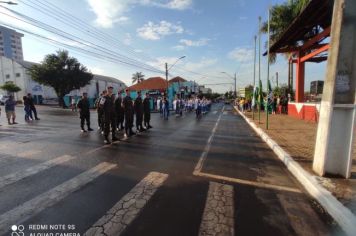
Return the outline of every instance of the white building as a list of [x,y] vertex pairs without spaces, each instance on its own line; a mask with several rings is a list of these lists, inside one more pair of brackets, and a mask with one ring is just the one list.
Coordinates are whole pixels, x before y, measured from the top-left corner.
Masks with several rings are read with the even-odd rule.
[[[56,103],[57,96],[53,88],[46,86],[40,84],[32,80],[29,74],[27,73],[28,69],[36,63],[25,61],[17,61],[1,56],[0,57],[0,86],[7,82],[12,82],[21,88],[21,91],[15,94],[15,100],[22,100],[22,97],[29,93],[33,94],[37,102],[41,102],[46,103],[49,101],[53,101]],[[79,98],[83,92],[87,92],[90,101],[93,102],[108,85],[113,86],[115,93],[126,88],[126,85],[121,81],[112,77],[103,76],[99,75],[94,75],[92,80],[90,84],[78,90],[74,90],[64,98],[67,105],[69,105],[70,97],[74,97]],[[5,94],[5,91],[0,90],[0,94]]]
[[22,41],[21,39],[24,35],[13,30],[0,25],[0,56],[4,56],[8,58],[13,59],[17,61],[22,61],[23,59]]
[[200,93],[207,94],[211,94],[212,93],[212,89],[208,88],[204,88],[206,87],[203,85],[198,87],[200,88],[199,89]]

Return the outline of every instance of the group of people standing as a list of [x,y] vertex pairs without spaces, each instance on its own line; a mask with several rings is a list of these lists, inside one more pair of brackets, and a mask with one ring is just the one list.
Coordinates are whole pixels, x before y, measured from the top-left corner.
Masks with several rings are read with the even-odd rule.
[[[34,120],[40,120],[37,115],[37,111],[34,102],[33,98],[30,92],[29,94],[28,92],[27,96],[23,96],[23,100],[25,115],[25,121],[28,122]],[[9,125],[19,124],[16,121],[16,115],[15,108],[17,104],[17,101],[15,100],[13,95],[10,95],[8,99],[5,102],[5,111],[7,120]],[[0,111],[1,113],[1,109],[0,107]],[[34,119],[33,117],[34,114]]]
[[[116,136],[117,131],[125,130],[125,136],[127,137],[135,134],[132,129],[134,122],[134,116],[136,116],[136,132],[142,132],[153,127],[150,124],[150,98],[148,92],[143,100],[140,91],[137,97],[134,102],[130,96],[130,92],[127,88],[125,91],[126,96],[124,98],[122,91],[118,92],[117,98],[113,93],[113,87],[110,86],[102,92],[100,96],[95,102],[95,107],[97,108],[98,122],[98,128],[104,136],[104,143],[107,144],[119,140]],[[80,115],[81,123],[81,131],[86,132],[84,125],[86,121],[88,131],[94,131],[90,126],[90,110],[89,112],[90,105],[86,93],[83,93],[83,97],[78,101],[77,106]],[[111,142],[108,138],[111,131]]]
[[[198,118],[202,114],[203,114],[207,113],[210,109],[211,105],[211,100],[204,98],[206,97],[200,98],[198,96],[187,99],[182,99],[178,97],[175,98],[172,103],[172,107],[177,117],[183,116],[183,112],[190,112],[195,111]],[[164,96],[162,99],[160,98],[157,99],[157,108],[158,108],[161,115],[165,120],[168,120],[170,107],[168,100]]]

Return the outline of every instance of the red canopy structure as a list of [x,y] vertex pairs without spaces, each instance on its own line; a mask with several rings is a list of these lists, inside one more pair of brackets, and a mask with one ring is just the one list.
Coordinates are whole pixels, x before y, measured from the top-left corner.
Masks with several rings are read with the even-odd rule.
[[275,53],[290,53],[294,56],[290,57],[289,63],[296,63],[296,94],[295,99],[297,103],[304,102],[304,92],[305,62],[316,62],[318,63],[327,60],[327,52],[329,48],[329,43],[324,43],[325,39],[330,36],[330,31],[333,7],[333,0],[311,0],[309,4],[305,8],[294,20],[281,36],[270,48],[270,52]]

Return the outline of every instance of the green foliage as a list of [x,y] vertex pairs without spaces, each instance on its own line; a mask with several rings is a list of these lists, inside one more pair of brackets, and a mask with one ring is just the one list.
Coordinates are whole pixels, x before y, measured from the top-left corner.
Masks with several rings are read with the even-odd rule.
[[15,93],[21,91],[21,88],[19,87],[15,84],[11,82],[8,82],[4,84],[5,85],[0,86],[0,89],[7,91],[9,93]]
[[59,99],[60,105],[64,106],[63,97],[70,92],[75,89],[79,89],[89,84],[93,76],[86,67],[79,63],[77,59],[73,57],[69,57],[68,52],[59,50],[56,54],[52,54],[46,55],[41,65],[35,65],[30,68],[29,73],[34,81],[44,85],[52,87],[55,91]]
[[224,95],[225,99],[230,99],[234,98],[234,92],[232,91],[228,91],[230,92],[226,92]]
[[283,84],[279,87],[275,87],[273,90],[274,97],[275,96],[287,96],[289,92],[288,91],[288,86],[287,84]]
[[202,94],[202,97],[206,97],[204,98],[212,100],[216,99],[221,96],[220,94],[216,93],[205,93],[207,94]]
[[250,100],[252,100],[253,96],[253,85],[250,85],[246,87],[245,90],[245,99]]
[[[274,5],[271,9],[270,18],[270,43],[271,45],[279,39],[287,28],[288,28],[295,18],[300,14],[310,1],[311,0],[293,0],[282,4],[278,4]],[[268,20],[262,24],[260,31],[267,34],[268,32]],[[270,53],[270,63],[274,63],[276,59],[276,54]],[[267,50],[267,42],[265,46]]]
[[142,74],[142,72],[136,72],[136,73],[132,75],[132,81],[133,85],[135,83],[139,83],[143,81],[144,80],[144,76],[146,75]]

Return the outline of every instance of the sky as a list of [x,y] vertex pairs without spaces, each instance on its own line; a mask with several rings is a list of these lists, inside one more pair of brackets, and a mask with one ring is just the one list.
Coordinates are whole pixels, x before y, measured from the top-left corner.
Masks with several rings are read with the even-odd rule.
[[[269,6],[282,3],[287,0],[78,0],[74,1],[64,0],[13,0],[19,5],[0,5],[13,11],[0,7],[0,24],[8,26],[24,34],[23,41],[24,60],[41,63],[45,55],[53,53],[61,49],[69,50],[69,55],[75,57],[93,73],[113,77],[125,82],[128,86],[132,84],[131,75],[136,72],[142,72],[146,78],[157,76],[165,77],[165,63],[168,63],[169,77],[180,76],[211,88],[216,92],[222,93],[233,89],[233,77],[236,72],[238,88],[253,84],[254,76],[254,38],[258,33],[258,17],[262,16],[262,22],[267,20]],[[272,82],[272,87],[276,85],[275,73],[279,73],[279,84],[287,83],[287,62],[281,54],[275,63],[270,66],[270,78]],[[305,90],[309,90],[310,81],[317,80],[324,80],[326,64],[307,63]],[[265,89],[267,82],[267,64],[266,57],[261,56],[261,78]],[[266,35],[261,35],[261,52],[265,52]],[[256,81],[258,81],[258,64],[256,64]],[[37,26],[26,23],[35,21]],[[258,39],[256,54],[258,63]]]

